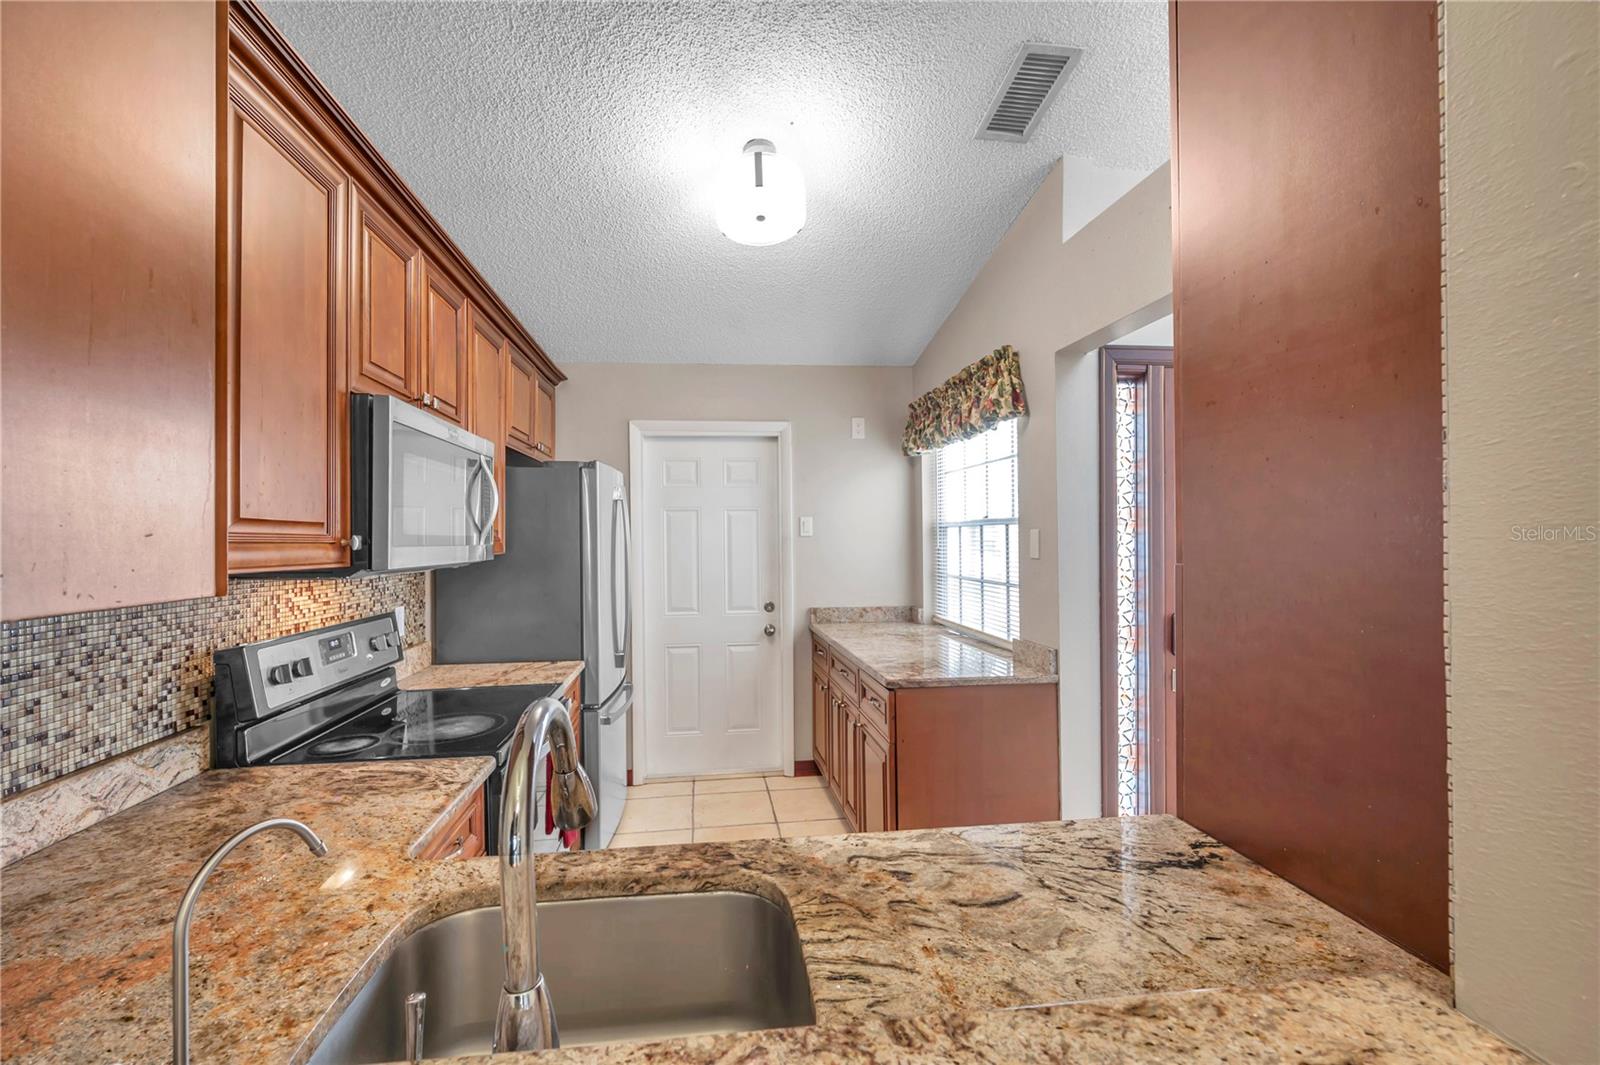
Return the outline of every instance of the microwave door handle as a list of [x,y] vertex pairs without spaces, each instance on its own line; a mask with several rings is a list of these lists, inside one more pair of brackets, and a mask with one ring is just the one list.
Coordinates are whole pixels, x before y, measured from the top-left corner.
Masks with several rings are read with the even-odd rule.
[[491,491],[491,507],[489,515],[481,527],[482,535],[479,546],[487,546],[492,539],[494,526],[499,514],[501,505],[501,496],[488,456],[480,455],[479,460],[483,475],[486,479]]
[[482,475],[482,464],[475,462],[469,475],[465,493],[466,511],[468,518],[472,525],[473,537],[474,542],[481,538],[482,526],[478,517],[478,504],[480,479]]
[[631,556],[631,522],[625,497],[619,492],[614,498],[613,516],[612,569],[612,595],[616,595],[618,584],[616,546],[616,528],[620,517],[623,550],[622,575],[623,610],[619,613],[613,600],[613,648],[615,665],[621,667],[626,665],[626,632],[631,626],[631,575],[628,563]]

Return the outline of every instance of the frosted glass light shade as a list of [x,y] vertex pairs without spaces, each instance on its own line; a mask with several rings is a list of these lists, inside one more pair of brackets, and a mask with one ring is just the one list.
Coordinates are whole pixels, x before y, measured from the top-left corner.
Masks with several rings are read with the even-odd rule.
[[777,244],[795,235],[805,225],[806,213],[804,180],[799,168],[792,160],[778,155],[772,143],[764,140],[752,140],[746,144],[740,157],[730,165],[723,177],[719,191],[717,217],[719,228],[730,239],[745,245],[762,246]]

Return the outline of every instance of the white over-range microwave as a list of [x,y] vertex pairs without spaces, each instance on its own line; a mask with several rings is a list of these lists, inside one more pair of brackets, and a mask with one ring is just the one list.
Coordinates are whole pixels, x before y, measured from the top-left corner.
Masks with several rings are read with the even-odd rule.
[[495,523],[502,503],[496,481],[496,449],[493,443],[420,408],[393,397],[356,395],[352,396],[352,562],[355,569],[399,571],[453,567],[492,558]]

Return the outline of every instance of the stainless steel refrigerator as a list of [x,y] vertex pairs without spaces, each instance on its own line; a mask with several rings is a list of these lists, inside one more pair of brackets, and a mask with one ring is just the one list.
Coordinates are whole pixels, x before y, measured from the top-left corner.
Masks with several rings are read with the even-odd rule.
[[601,462],[558,462],[545,465],[508,465],[506,491],[506,550],[493,560],[435,572],[434,629],[435,660],[441,663],[582,660],[585,665],[581,683],[583,763],[598,793],[598,815],[583,834],[584,849],[603,849],[615,833],[626,798],[628,715],[633,695],[629,675],[629,519],[623,474]]

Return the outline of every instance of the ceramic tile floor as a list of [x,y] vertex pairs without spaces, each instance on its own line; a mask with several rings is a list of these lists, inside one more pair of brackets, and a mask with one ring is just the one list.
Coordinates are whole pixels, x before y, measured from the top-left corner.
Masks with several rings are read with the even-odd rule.
[[679,843],[840,834],[850,829],[821,776],[799,777],[748,775],[655,782],[629,788],[627,803],[611,848]]

